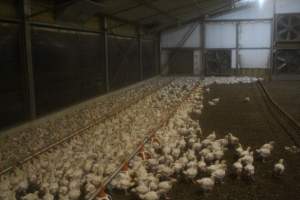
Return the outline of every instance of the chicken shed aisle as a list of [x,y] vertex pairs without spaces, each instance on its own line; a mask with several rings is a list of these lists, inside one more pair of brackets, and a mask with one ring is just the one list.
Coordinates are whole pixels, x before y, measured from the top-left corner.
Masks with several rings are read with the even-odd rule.
[[[250,84],[224,84],[218,85],[216,84],[209,86],[210,92],[204,94],[204,108],[200,120],[201,127],[205,135],[215,131],[219,137],[222,137],[230,131],[239,138],[244,147],[251,146],[253,150],[258,148],[263,144],[270,141],[275,141],[274,151],[266,163],[255,160],[255,181],[248,183],[247,181],[237,180],[229,176],[225,179],[224,184],[216,186],[213,192],[206,197],[202,196],[197,185],[181,183],[175,186],[171,195],[173,200],[198,199],[200,198],[210,200],[226,200],[230,199],[235,200],[241,199],[246,200],[271,200],[296,199],[300,197],[300,158],[298,153],[294,154],[285,150],[285,146],[292,146],[294,144],[278,124],[269,111],[266,104],[263,99],[262,94],[258,89],[255,83]],[[280,158],[285,159],[286,169],[284,175],[279,178],[274,178],[272,174],[273,166]],[[212,98],[220,98],[220,102],[215,106],[209,106],[208,103]],[[235,161],[235,157],[229,154],[226,158],[229,166]],[[245,97],[250,97],[250,101],[245,103]]]
[[[194,134],[186,135],[183,142],[180,138],[180,133],[173,132],[170,126],[158,133],[158,138],[162,141],[161,152],[152,150],[158,148],[152,145],[146,147],[147,151],[151,152],[152,158],[141,164],[139,157],[132,161],[132,168],[119,176],[111,183],[113,199],[122,200],[142,199],[148,200],[169,198],[175,200],[189,200],[198,199],[221,200],[236,199],[257,200],[294,199],[300,196],[300,161],[299,154],[286,151],[286,147],[294,145],[293,141],[288,137],[271,114],[263,98],[262,93],[258,90],[257,85],[250,80],[245,79],[241,85],[239,80],[232,80],[228,79],[216,81],[224,84],[207,86],[204,98],[204,108],[199,119],[204,136]],[[233,148],[229,146],[229,150],[225,150],[223,159],[227,162],[216,164],[210,163],[207,158],[203,159],[197,159],[198,170],[193,170],[193,149],[197,153],[198,144],[202,143],[202,150],[206,148],[204,144],[210,141],[214,145],[214,140],[224,142],[229,137],[232,144],[235,140],[245,149],[241,153],[238,145]],[[237,169],[237,154],[249,153],[254,150],[253,156],[242,156],[241,163],[251,162],[255,168],[251,169],[251,165],[244,165],[241,179],[237,179]],[[270,148],[271,152],[269,156],[265,158],[265,164],[261,158],[261,151]],[[182,145],[186,146],[178,155],[175,150]],[[174,115],[175,121],[181,118],[180,115]],[[222,173],[223,166],[226,166],[226,175]],[[126,188],[131,195],[123,195]],[[211,176],[207,175],[209,170],[214,171]],[[216,82],[208,80],[204,82],[211,84]],[[214,101],[215,105],[209,105],[209,101]],[[222,184],[213,180],[221,179]],[[134,179],[127,175],[135,174]],[[219,164],[218,170],[212,169]],[[216,139],[212,132],[216,130]],[[229,136],[231,131],[235,136]],[[186,108],[182,112],[190,110]],[[137,171],[136,165],[140,167]],[[251,149],[247,150],[248,145]],[[173,174],[170,178],[169,174]]]
[[[1,178],[0,185],[0,199],[25,200],[77,200],[88,199],[95,194],[99,195],[97,200],[106,200],[106,192],[111,192],[113,199],[131,199],[154,200],[170,198],[175,199],[209,199],[213,200],[242,199],[251,200],[262,199],[271,200],[298,197],[300,192],[299,175],[299,154],[294,154],[285,150],[285,146],[293,146],[292,142],[278,125],[269,111],[255,82],[256,78],[230,78],[206,79],[201,86],[197,78],[177,78],[169,84],[95,127],[90,129],[83,135],[76,137],[69,142],[40,156]],[[156,132],[144,146],[139,145],[154,129]],[[111,180],[105,189],[98,194],[97,189],[107,180]],[[127,163],[120,165],[138,148],[139,152]],[[121,172],[112,179],[109,178],[121,166]],[[214,82],[227,84],[215,85]],[[263,158],[266,162],[262,162],[259,158]],[[166,123],[161,124],[167,119]]]

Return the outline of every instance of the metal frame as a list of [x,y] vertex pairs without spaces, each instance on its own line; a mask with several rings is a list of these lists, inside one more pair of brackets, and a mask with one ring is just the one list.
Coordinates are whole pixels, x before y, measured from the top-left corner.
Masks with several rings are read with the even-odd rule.
[[23,50],[23,58],[25,70],[26,91],[25,92],[28,102],[29,118],[31,119],[35,119],[36,117],[36,102],[35,89],[33,65],[32,56],[31,32],[31,27],[29,22],[28,21],[27,16],[31,14],[31,0],[23,0],[22,3],[23,19],[22,24],[23,38],[22,36]]
[[161,14],[162,15],[163,15],[177,22],[178,20],[178,18],[172,15],[167,11],[165,11],[152,4],[152,3],[146,0],[134,0],[135,2],[140,3],[144,6],[145,6],[150,9],[152,9]]
[[[236,47],[234,48],[206,48],[206,50],[219,50],[228,49],[235,50],[236,56],[236,69],[238,75],[240,70],[241,69],[240,62],[240,51],[243,50],[271,50],[273,45],[271,43],[270,47],[240,47],[240,42],[239,38],[240,34],[239,28],[242,22],[272,22],[273,20],[274,19],[266,18],[264,19],[243,19],[217,20],[204,20],[204,23],[227,23],[231,22],[232,23],[236,23]],[[271,57],[269,57],[269,66],[271,62]],[[272,29],[270,32],[271,32],[272,35]]]
[[277,58],[279,54],[279,50],[299,50],[300,48],[300,40],[282,40],[278,39],[277,35],[277,31],[278,17],[284,15],[299,15],[300,13],[276,13],[277,9],[277,0],[274,0],[273,3],[273,10],[272,39],[271,61],[270,66],[270,72],[269,74],[270,80],[275,76],[280,75],[278,74],[277,63],[278,62]]
[[108,92],[110,91],[110,87],[109,70],[109,58],[108,51],[109,53],[108,48],[108,41],[107,24],[107,19],[105,16],[103,20],[104,28],[104,44],[105,60],[105,69],[106,85],[106,91]]
[[201,22],[200,23],[200,30],[201,28],[200,32],[201,48],[201,56],[202,56],[201,60],[202,58],[201,62],[202,60],[201,67],[201,72],[200,72],[202,77],[206,76],[205,75],[205,71],[206,67],[205,66],[206,62],[205,61],[205,52],[206,54],[205,45],[205,39],[206,35],[205,30],[206,25],[203,21]]
[[[225,76],[232,75],[229,73],[221,73],[223,74],[215,73],[211,73],[213,72],[208,73],[208,51],[230,51],[231,54],[231,49],[224,48],[222,49],[206,49],[205,59],[206,57],[205,64],[205,75],[214,76],[220,76],[220,75]],[[231,68],[232,62],[230,59],[230,70]],[[231,56],[230,54],[230,58],[231,60]]]
[[240,59],[239,51],[240,49],[239,45],[239,41],[240,31],[239,33],[240,26],[240,22],[236,22],[236,47],[235,52],[236,50],[235,54],[236,52],[236,71],[235,69],[236,74],[239,74],[240,69],[239,71],[240,65],[239,66]]
[[[211,50],[235,50],[236,56],[236,70],[237,75],[239,74],[240,66],[240,58],[239,54],[241,50],[271,50],[272,46],[268,47],[240,47],[240,43],[239,38],[240,34],[239,29],[241,22],[271,22],[274,20],[269,18],[264,18],[266,19],[246,19],[236,20],[238,19],[230,20],[203,20],[198,22],[201,26],[200,37],[202,46],[195,48],[186,48],[188,49],[201,50],[202,54],[202,67],[205,71],[206,67],[206,63],[205,58],[206,51]],[[205,41],[205,27],[207,23],[221,23],[224,22],[230,22],[235,23],[236,29],[236,46],[231,48],[206,48]],[[173,47],[169,48],[162,48],[168,50],[176,49],[176,47],[172,48]],[[269,63],[268,61],[269,65],[271,61],[271,58],[269,58]]]
[[[221,12],[219,11],[218,11],[233,5],[235,2],[236,1],[232,1],[232,2],[225,4],[220,7],[208,12],[204,13],[203,12],[201,16],[199,16],[195,17],[188,20],[186,20],[182,23],[179,25],[183,25],[187,24],[200,20],[204,20],[204,22],[209,21],[205,19],[205,16],[212,14],[210,13],[218,14],[213,12]],[[158,27],[159,31],[164,31],[170,29],[171,29],[177,26],[177,24],[170,24],[159,28]],[[265,19],[260,19],[263,20]],[[233,9],[232,7],[231,9]],[[246,18],[245,20],[247,20]],[[270,18],[269,20],[271,20]]]
[[[300,38],[299,38],[295,40],[290,40],[278,39],[278,34],[277,36],[278,28],[278,18],[282,16],[289,16],[296,15],[300,15],[300,11],[299,13],[284,13],[284,14],[282,13],[278,14],[274,13],[274,18],[275,22],[274,27],[275,25],[274,33],[276,33],[275,37],[274,35],[274,40],[279,43],[291,43],[300,42]],[[276,5],[275,6],[276,8]]]
[[254,19],[248,18],[250,19],[206,19],[203,21],[207,23],[212,22],[224,22],[222,23],[229,22],[263,22],[272,21],[272,18],[268,18]]
[[[21,14],[20,18],[12,18],[0,17],[0,23],[4,23],[15,24],[20,26],[20,57],[22,64],[22,73],[24,84],[24,102],[27,118],[26,116],[26,121],[35,119],[37,118],[36,105],[35,83],[34,78],[34,69],[32,57],[32,41],[31,34],[32,28],[41,28],[65,31],[72,31],[81,33],[94,34],[104,34],[104,45],[103,45],[105,57],[105,67],[106,87],[106,91],[109,92],[111,91],[110,85],[109,74],[109,62],[108,55],[109,57],[108,46],[108,35],[119,37],[142,40],[144,39],[142,34],[138,34],[137,36],[133,36],[118,34],[113,34],[109,33],[107,21],[109,16],[103,17],[104,30],[94,30],[88,29],[74,25],[61,25],[43,22],[33,21],[31,17],[45,12],[49,12],[51,9],[44,10],[43,12],[35,13],[31,13],[31,0],[21,0],[16,7]],[[140,79],[144,80],[143,74],[142,61],[142,45],[140,45],[139,50],[139,61],[141,68],[141,74]],[[159,38],[145,38],[146,40],[150,40],[156,43],[159,41]],[[156,62],[156,75],[160,69]],[[154,55],[159,58],[158,54]],[[114,17],[112,18],[109,19],[115,19]]]
[[158,35],[159,40],[158,41],[157,51],[158,53],[158,63],[159,61],[158,66],[158,70],[156,71],[160,74],[162,73],[162,69],[160,68],[162,68],[161,61],[162,61],[161,56],[162,52],[161,43],[161,31]]
[[269,80],[272,80],[272,76],[274,69],[274,52],[275,54],[274,49],[276,44],[275,41],[274,32],[275,34],[275,29],[276,17],[275,19],[276,12],[277,6],[276,8],[277,2],[277,0],[273,0],[273,12],[272,14],[273,16],[271,28],[271,42],[270,57],[270,61],[269,65],[270,63],[269,76]]
[[139,27],[138,30],[138,54],[139,59],[140,75],[140,80],[143,80],[144,76],[143,78],[143,65],[142,50],[142,44],[141,31]]
[[[163,65],[167,66],[170,65],[173,61],[173,59],[176,55],[179,49],[180,50],[182,48],[185,43],[190,37],[193,33],[199,24],[197,21],[197,23],[195,22],[185,33],[182,37],[177,43],[175,49],[174,47],[174,51],[170,53],[170,55],[167,60],[167,62]],[[161,57],[161,54],[160,55]]]

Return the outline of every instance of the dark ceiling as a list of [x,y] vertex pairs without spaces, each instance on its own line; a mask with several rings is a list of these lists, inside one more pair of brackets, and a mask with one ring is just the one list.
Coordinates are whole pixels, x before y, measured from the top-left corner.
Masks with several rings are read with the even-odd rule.
[[[145,28],[152,32],[159,31],[169,27],[188,22],[195,19],[200,19],[209,14],[214,14],[221,11],[228,10],[232,9],[234,4],[240,0],[74,0],[77,1],[87,1],[95,3],[95,5],[101,5],[100,14],[129,23],[140,25]],[[57,4],[62,4],[66,2],[66,0],[57,0]]]

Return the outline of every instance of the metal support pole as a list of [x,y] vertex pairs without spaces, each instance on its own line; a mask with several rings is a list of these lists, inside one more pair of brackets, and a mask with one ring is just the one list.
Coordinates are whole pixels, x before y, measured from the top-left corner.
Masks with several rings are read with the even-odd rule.
[[239,56],[239,32],[240,22],[236,22],[236,49],[235,47],[236,55],[236,75],[240,75],[239,64],[240,61]]
[[[272,75],[274,71],[274,54],[276,50],[275,51],[276,45],[276,40],[274,36],[275,32],[276,22],[276,0],[273,0],[273,16],[271,28],[271,45],[270,60],[269,65],[270,63],[269,76],[269,80],[272,80]],[[276,55],[275,56],[276,58]]]
[[162,71],[161,68],[161,59],[162,61],[161,56],[161,31],[158,35],[158,42],[157,46],[158,44],[157,49],[158,59],[158,63],[157,68],[158,68],[156,72],[157,72],[160,76]]
[[140,79],[142,82],[143,78],[143,66],[142,51],[142,44],[141,31],[139,27],[138,29],[138,55],[139,59],[140,75]]
[[205,67],[206,69],[205,62],[205,52],[206,54],[205,50],[206,52],[205,45],[205,21],[202,21],[201,26],[202,24],[201,29],[200,35],[201,41],[201,54],[202,58],[201,69],[202,67],[201,73],[201,75],[204,79],[205,73]]
[[23,49],[22,50],[22,56],[24,64],[25,79],[26,85],[25,90],[26,98],[28,102],[28,108],[29,118],[31,119],[35,119],[36,117],[36,107],[35,90],[34,77],[34,73],[32,59],[32,54],[31,33],[31,27],[29,22],[27,18],[31,13],[31,4],[30,0],[23,0],[21,6],[23,18],[22,21],[22,45]]
[[105,56],[105,65],[106,81],[106,92],[109,92],[110,91],[110,87],[109,72],[109,60],[108,43],[108,31],[107,33],[108,28],[107,17],[102,18],[104,19],[104,46],[105,50],[104,48]]

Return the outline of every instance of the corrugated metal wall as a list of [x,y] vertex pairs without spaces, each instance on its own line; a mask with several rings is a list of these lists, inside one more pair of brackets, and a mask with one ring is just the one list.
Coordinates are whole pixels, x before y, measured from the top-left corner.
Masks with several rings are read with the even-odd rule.
[[218,49],[225,48],[235,48],[236,44],[236,34],[235,23],[233,22],[227,22],[225,23],[221,22],[215,23],[217,22],[209,22],[205,24],[205,48],[209,49],[220,48]]
[[117,89],[124,86],[134,83],[138,82],[140,79],[140,71],[138,55],[138,40],[130,38],[123,38],[115,36],[109,36],[108,45],[109,43],[109,75],[110,85],[112,89]]
[[158,73],[157,58],[156,54],[157,56],[156,50],[157,52],[157,46],[155,42],[151,40],[142,40],[142,58],[143,74],[143,78],[146,79],[151,77]]
[[18,122],[25,119],[26,115],[25,97],[24,90],[24,78],[22,74],[24,74],[20,57],[21,50],[19,37],[20,35],[20,29],[18,25],[12,24],[0,23],[0,60],[1,64],[0,69],[0,127],[6,126],[12,122]]
[[[44,1],[33,0],[31,6],[25,4],[34,15],[25,20],[21,18],[22,14],[21,1],[0,1],[1,10],[0,15],[0,59],[1,63],[0,72],[0,129],[7,128],[19,122],[26,121],[56,111],[85,100],[102,94],[154,76],[159,73],[157,61],[158,57],[157,37],[153,35],[138,35],[137,27],[130,25],[119,26],[120,22],[112,19],[95,16],[86,21],[79,24],[74,22],[62,22],[55,18],[53,1],[43,0]],[[106,60],[105,46],[108,46],[107,51],[108,59]],[[117,29],[110,28],[118,25]],[[108,42],[104,43],[107,35]],[[140,46],[137,39],[141,39]],[[106,81],[107,75],[110,82]]]
[[[250,70],[259,70],[258,75],[264,74],[268,70],[270,69],[271,61],[271,47],[272,29],[273,7],[273,0],[266,0],[261,4],[258,2],[253,6],[249,8],[234,11],[211,18],[204,23],[205,27],[204,44],[205,42],[204,50],[230,49],[232,53],[231,60],[232,58],[231,66],[233,69],[237,66],[241,72],[241,75],[248,75],[244,73]],[[161,46],[164,57],[168,54],[164,52],[164,48],[174,48],[180,39],[192,24],[188,24],[183,27],[176,28],[163,32],[161,36]],[[300,11],[300,0],[276,0],[277,5],[275,13],[291,13]],[[202,48],[201,41],[201,25],[199,24],[198,30],[194,32],[183,46],[182,48],[190,47],[195,49],[193,51],[198,51]],[[256,74],[251,72],[251,76]],[[238,50],[238,58],[236,52]],[[160,66],[164,66],[162,62]],[[203,69],[205,66],[201,66]]]
[[52,29],[42,29],[34,28],[32,34],[33,63],[36,94],[37,114],[41,115],[75,103],[82,100],[102,94],[105,92],[105,77],[104,54],[104,42],[102,34],[91,34],[67,31],[62,31],[58,32]]
[[[167,31],[162,33],[161,38],[161,47],[164,48],[171,48],[176,47],[176,46],[185,34],[189,29],[192,24],[191,24],[175,29],[169,30]],[[182,47],[183,48],[197,48],[201,47],[201,38],[200,40],[201,25],[199,24],[195,29],[191,35],[185,42]]]
[[239,33],[240,31],[239,38],[239,47],[242,48],[254,48],[258,47],[263,48],[270,48],[271,42],[271,29],[272,29],[271,25],[272,25],[270,21],[265,21],[267,22],[241,22],[239,26]]

